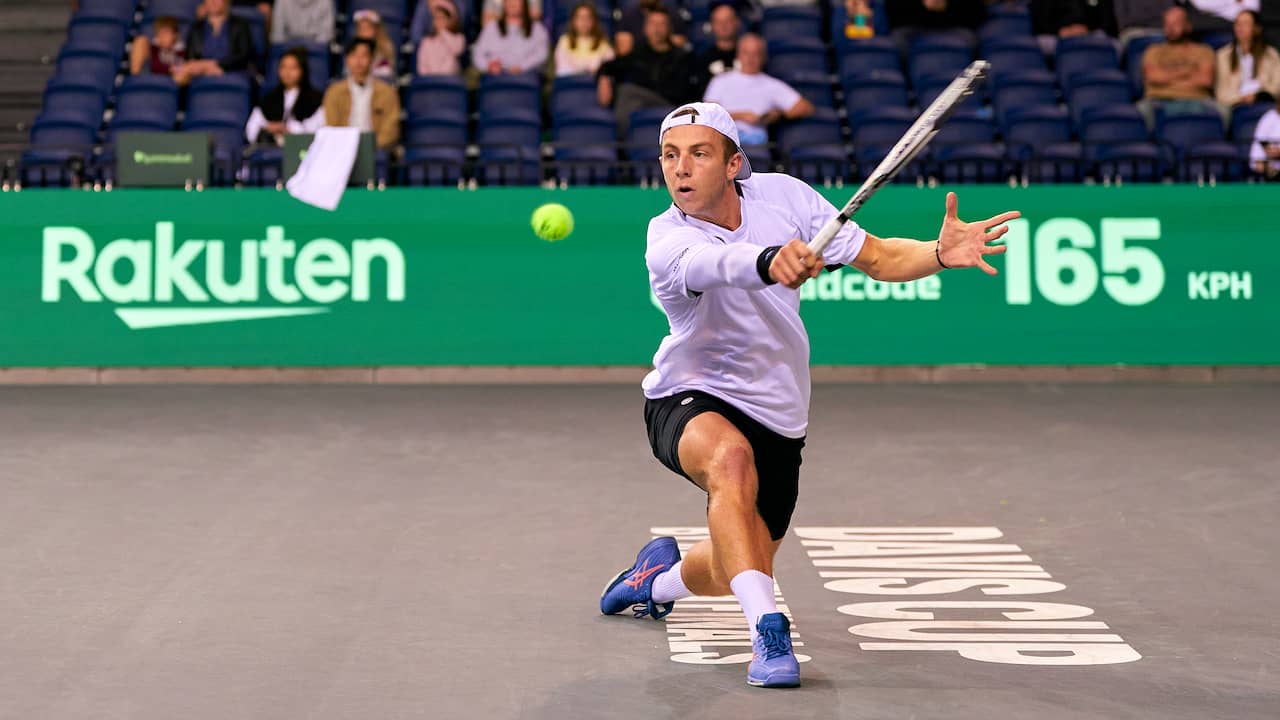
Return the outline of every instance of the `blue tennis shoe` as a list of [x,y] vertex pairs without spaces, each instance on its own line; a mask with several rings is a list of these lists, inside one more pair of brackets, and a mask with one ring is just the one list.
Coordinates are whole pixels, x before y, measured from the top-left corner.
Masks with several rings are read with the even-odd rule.
[[798,687],[800,683],[799,665],[793,651],[789,620],[783,613],[769,613],[762,616],[757,624],[758,636],[754,643],[754,656],[748,670],[748,685],[767,688],[781,688]]
[[649,616],[656,620],[663,618],[673,610],[674,602],[655,604],[652,600],[652,585],[658,575],[668,570],[682,558],[675,539],[671,537],[659,537],[646,544],[640,551],[633,565],[617,574],[605,588],[600,601],[601,613],[608,615],[617,614],[629,608],[633,610],[635,617]]

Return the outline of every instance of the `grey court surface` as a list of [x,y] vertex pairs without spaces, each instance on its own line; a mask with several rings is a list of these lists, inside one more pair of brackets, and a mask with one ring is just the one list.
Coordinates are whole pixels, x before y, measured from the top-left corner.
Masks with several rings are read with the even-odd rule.
[[[702,495],[651,460],[636,387],[148,387],[0,389],[0,718],[932,718],[1280,718],[1280,484],[1280,386],[818,386],[795,528],[997,528],[1003,537],[979,542],[1010,545],[1064,588],[1046,594],[986,595],[972,588],[931,596],[855,594],[834,590],[794,531],[780,553],[777,578],[806,655],[803,688],[789,692],[747,688],[744,665],[685,664],[671,659],[711,636],[710,658],[734,655],[735,630],[692,630],[725,601],[681,609],[666,623],[598,615],[597,593],[656,527],[704,526]],[[879,601],[915,613],[933,600],[937,619],[997,622],[915,632],[1067,635],[1067,645],[1088,633],[1111,635],[1104,653],[1124,645],[1142,658],[1120,664],[1053,666],[977,661],[908,633],[906,641],[868,637],[904,623],[838,611]],[[973,601],[1083,606],[1092,615],[1023,626]],[[980,637],[969,644],[980,657],[997,645]],[[914,649],[866,649],[895,641]]]

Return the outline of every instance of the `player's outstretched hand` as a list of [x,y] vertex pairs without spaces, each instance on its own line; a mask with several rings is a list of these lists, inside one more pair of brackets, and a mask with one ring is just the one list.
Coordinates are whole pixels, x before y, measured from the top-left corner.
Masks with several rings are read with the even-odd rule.
[[773,280],[792,289],[797,289],[808,279],[816,277],[824,267],[822,257],[813,253],[805,242],[798,239],[793,239],[779,250],[770,264],[769,273]]
[[937,252],[941,262],[948,268],[963,268],[976,266],[991,276],[998,272],[985,260],[985,256],[1002,254],[1008,249],[1005,245],[992,246],[988,244],[1002,237],[1008,230],[1007,222],[1021,216],[1019,211],[1009,211],[982,221],[967,223],[958,218],[958,201],[955,192],[949,192],[946,197],[946,215],[939,235]]

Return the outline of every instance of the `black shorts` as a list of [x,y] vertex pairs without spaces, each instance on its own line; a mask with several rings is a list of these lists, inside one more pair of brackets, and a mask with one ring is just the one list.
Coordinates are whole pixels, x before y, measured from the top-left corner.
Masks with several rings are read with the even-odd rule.
[[678,451],[679,443],[685,427],[690,420],[704,412],[714,412],[723,416],[741,432],[752,448],[758,478],[757,509],[766,524],[773,540],[781,540],[788,529],[798,496],[798,482],[804,438],[794,439],[779,435],[720,398],[701,391],[689,390],[659,399],[645,399],[645,418],[649,441],[655,456],[663,465],[693,482],[680,466]]

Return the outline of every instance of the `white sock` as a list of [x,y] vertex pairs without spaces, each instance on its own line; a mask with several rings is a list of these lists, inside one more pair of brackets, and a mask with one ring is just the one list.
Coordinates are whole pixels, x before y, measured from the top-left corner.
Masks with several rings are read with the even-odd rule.
[[759,634],[756,627],[761,615],[778,612],[774,591],[774,580],[764,573],[754,570],[747,570],[736,575],[730,582],[731,589],[741,605],[747,620],[753,642]]
[[662,604],[690,597],[694,594],[685,585],[681,574],[682,560],[673,565],[670,569],[658,575],[654,580],[652,587],[652,599],[655,604]]

